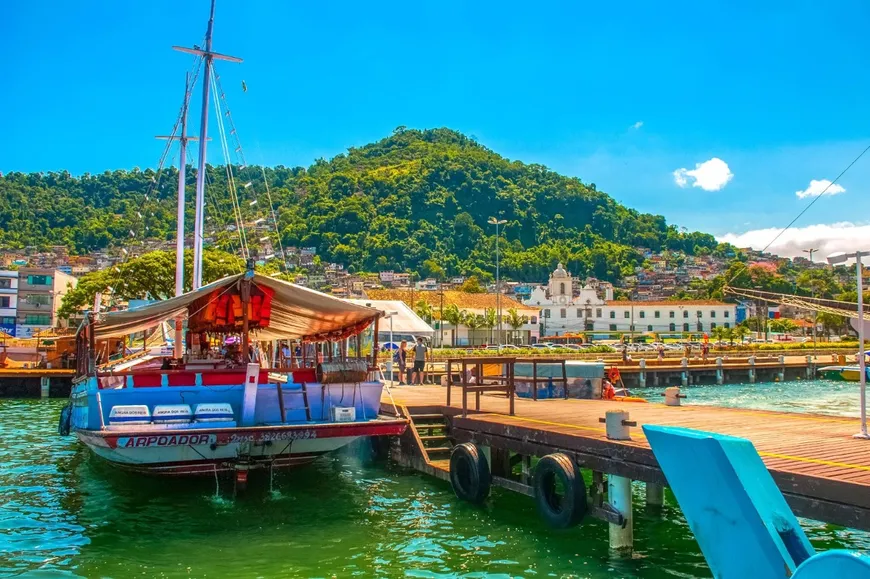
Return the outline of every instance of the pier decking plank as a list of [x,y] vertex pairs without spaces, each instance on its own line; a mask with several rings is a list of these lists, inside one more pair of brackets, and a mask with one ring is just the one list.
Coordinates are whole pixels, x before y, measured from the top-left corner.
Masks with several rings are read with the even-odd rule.
[[[870,531],[870,441],[855,440],[851,436],[859,431],[859,421],[852,418],[691,405],[668,407],[663,405],[597,400],[542,400],[516,399],[516,416],[508,416],[508,400],[502,396],[487,395],[482,397],[481,413],[470,412],[466,418],[456,415],[461,403],[457,400],[447,409],[445,388],[436,386],[410,386],[391,389],[396,402],[407,407],[437,407],[446,413],[455,415],[452,420],[453,434],[459,441],[469,440],[529,454],[557,449],[574,453],[591,468],[660,483],[662,475],[640,427],[644,424],[680,426],[746,438],[752,441],[779,486],[798,515]],[[632,441],[609,441],[599,418],[612,409],[627,410],[639,426],[631,429]]]

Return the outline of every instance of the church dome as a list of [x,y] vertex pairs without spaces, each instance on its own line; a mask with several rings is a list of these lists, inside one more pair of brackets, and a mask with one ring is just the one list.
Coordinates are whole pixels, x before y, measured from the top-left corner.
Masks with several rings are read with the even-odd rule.
[[562,263],[559,263],[557,267],[554,271],[552,275],[555,278],[563,278],[568,277],[568,274],[564,268]]

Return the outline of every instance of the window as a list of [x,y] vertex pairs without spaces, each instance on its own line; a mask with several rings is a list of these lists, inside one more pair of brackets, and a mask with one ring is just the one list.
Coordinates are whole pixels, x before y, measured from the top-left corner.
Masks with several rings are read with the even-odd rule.
[[634,324],[631,324],[630,326],[630,330],[631,332],[635,332],[636,329]]
[[617,328],[616,324],[610,324],[610,331],[616,331],[617,329]]
[[710,315],[711,318],[715,318],[716,317],[716,313],[715,310],[711,310]]
[[683,313],[683,318],[688,318],[689,316],[689,312],[686,310],[684,310]]
[[46,326],[51,324],[51,318],[50,314],[27,314],[25,317],[24,324],[29,325],[46,325]]
[[596,311],[596,316],[597,318],[601,318],[602,316],[602,310],[601,308],[597,308]]
[[567,311],[565,308],[561,308],[563,309],[560,309],[560,318],[564,318],[563,319],[567,317]]
[[4,297],[0,297],[0,308],[9,308],[10,306],[10,297],[8,296],[2,296]]
[[11,288],[11,279],[7,278],[0,278],[0,289],[7,289]]
[[675,312],[673,311],[669,311],[669,318],[675,318]]
[[675,332],[676,330],[676,324],[674,323],[670,323],[669,326],[669,331],[671,332]]
[[699,320],[702,316],[702,311],[698,310],[696,313],[698,319],[699,317]]
[[611,311],[610,313],[610,317],[611,319],[615,319],[616,317],[616,313],[615,311]]
[[45,275],[29,275],[27,278],[27,283],[31,285],[51,285],[52,281],[51,276]]
[[577,318],[579,318],[583,317],[583,311],[581,308],[577,308]]
[[648,324],[647,329],[648,332],[652,332],[653,330],[653,326]]
[[565,294],[565,283],[563,282],[561,283],[560,284],[560,294],[563,295]]
[[723,327],[727,329],[728,328],[730,328],[730,324],[727,322],[726,321],[723,325]]
[[549,309],[545,309],[543,310],[544,316],[544,318],[550,318],[550,315],[551,313]]
[[627,319],[630,317],[630,313],[629,311],[625,311],[624,314],[624,318]]
[[660,313],[659,311],[655,311],[654,314],[654,318],[658,319],[659,317],[660,319]]
[[531,324],[536,324],[538,323],[537,316],[531,316],[530,321]]
[[699,321],[697,324],[697,331],[701,332],[702,330],[703,332],[703,323]]
[[48,305],[51,301],[50,296],[45,294],[30,294],[26,296],[26,300],[28,304],[37,306]]
[[645,311],[641,310],[640,313],[640,318],[645,318]]
[[689,332],[689,323],[684,323],[683,326],[683,332]]
[[716,324],[715,322],[711,322],[710,327],[711,330],[716,328]]
[[16,322],[15,317],[0,317],[0,324],[4,325],[5,326],[14,326]]
[[727,310],[726,309],[723,313],[724,318],[726,318],[726,319],[730,317],[730,312]]

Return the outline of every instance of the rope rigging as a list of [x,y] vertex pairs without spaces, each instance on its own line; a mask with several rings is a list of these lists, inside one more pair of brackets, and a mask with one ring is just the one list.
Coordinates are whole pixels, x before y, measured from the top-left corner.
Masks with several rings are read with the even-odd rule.
[[[816,298],[758,290],[726,286],[722,289],[725,293],[754,300],[791,306],[806,310],[826,313],[849,318],[858,318],[857,303],[830,299]],[[864,319],[870,321],[870,312],[864,312]]]

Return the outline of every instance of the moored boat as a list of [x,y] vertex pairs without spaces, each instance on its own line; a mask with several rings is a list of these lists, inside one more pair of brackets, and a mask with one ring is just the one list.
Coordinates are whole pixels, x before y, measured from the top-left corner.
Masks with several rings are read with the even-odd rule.
[[[858,365],[849,366],[843,365],[833,365],[819,368],[816,373],[822,378],[827,380],[859,382],[860,377],[860,369]],[[870,367],[866,367],[864,372],[870,382]]]
[[[407,425],[404,418],[380,415],[382,387],[377,370],[376,323],[382,312],[249,271],[223,279],[194,291],[135,310],[88,315],[76,335],[78,369],[68,406],[61,417],[61,433],[70,432],[100,457],[123,469],[157,474],[188,475],[287,467],[305,463],[364,436],[400,435]],[[114,340],[145,331],[178,318],[186,319],[188,349],[183,358],[145,356],[141,364],[130,366],[129,362],[99,365]],[[277,362],[268,362],[269,353],[278,351],[278,342],[294,340],[326,352],[315,359],[295,359],[289,367],[271,368]],[[373,332],[373,358],[361,357],[361,333]],[[218,357],[211,345],[224,344],[231,335],[241,347]]]

